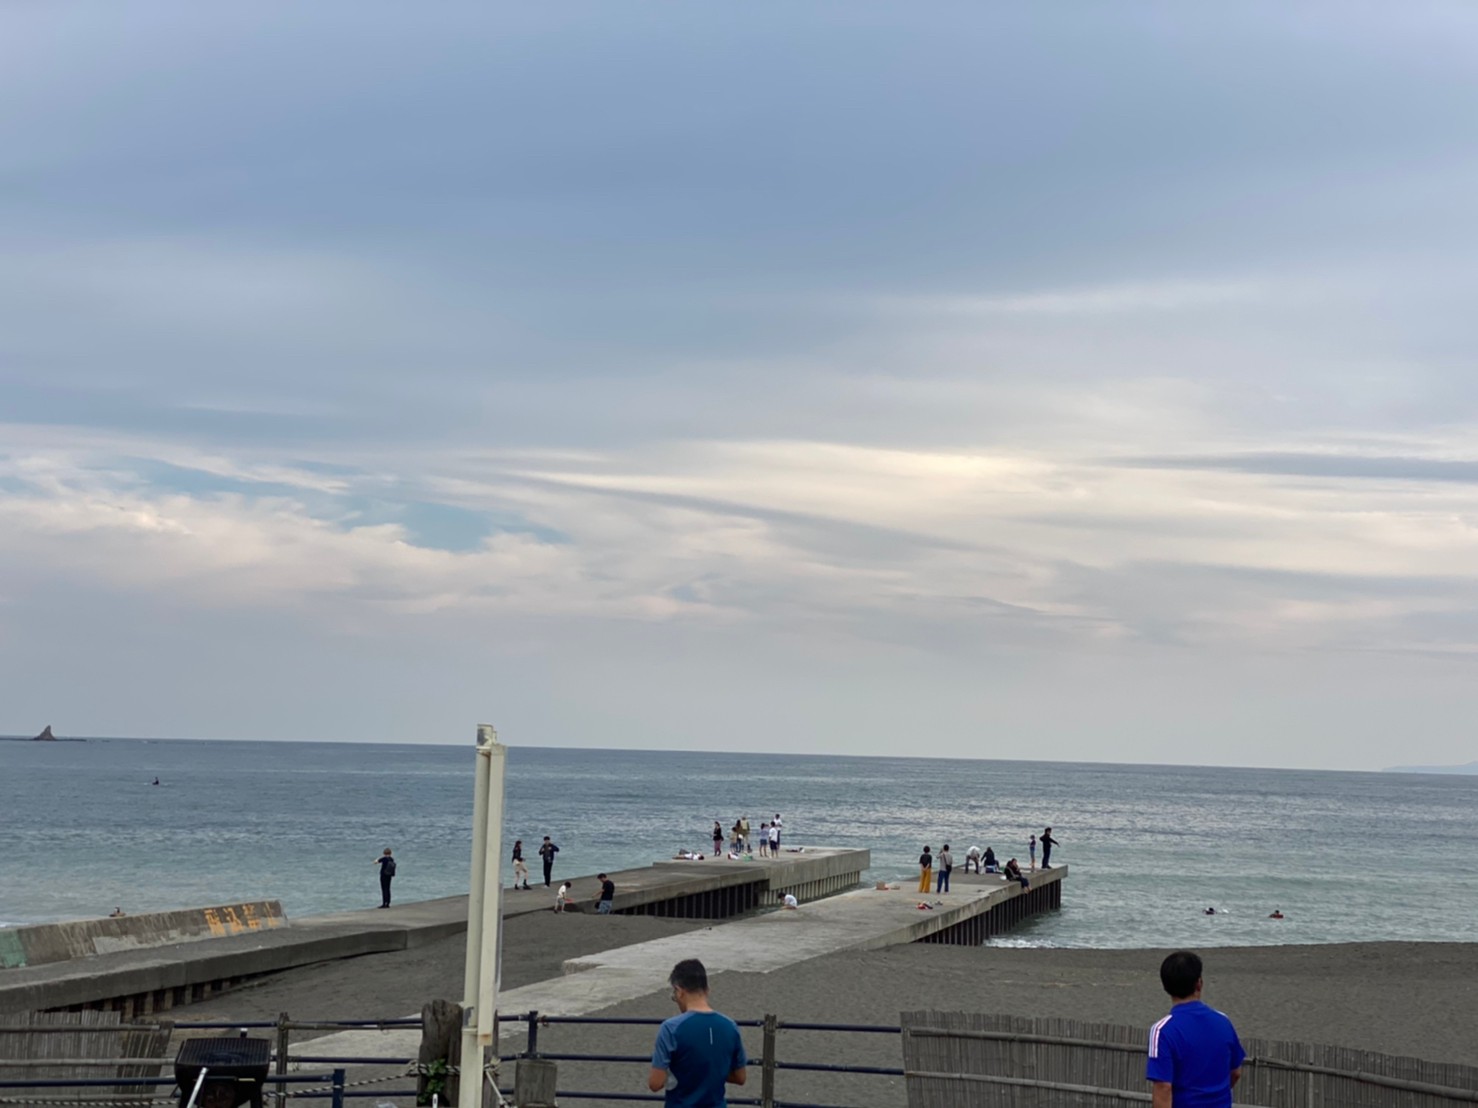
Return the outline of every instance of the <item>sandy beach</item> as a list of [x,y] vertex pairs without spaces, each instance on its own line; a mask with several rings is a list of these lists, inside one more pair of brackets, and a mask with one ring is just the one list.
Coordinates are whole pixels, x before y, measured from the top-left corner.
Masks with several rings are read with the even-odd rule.
[[[912,946],[824,957],[772,974],[724,973],[713,980],[715,1006],[738,1019],[757,1018],[770,1011],[792,1021],[894,1024],[903,1009],[940,1008],[1150,1025],[1167,1007],[1155,973],[1164,951]],[[1379,943],[1206,949],[1207,1001],[1231,1014],[1243,1036],[1312,1041],[1478,1065],[1478,1035],[1468,1014],[1478,1008],[1478,944]],[[464,945],[459,937],[407,952],[369,956],[288,973],[177,1012],[179,1018],[264,1019],[285,1011],[299,1018],[398,1016],[413,1013],[431,997],[458,997]],[[513,918],[505,935],[504,982],[509,989],[554,976],[565,958],[693,929],[694,924],[644,917],[540,916]],[[789,1031],[781,1033],[780,1059],[900,1066],[898,1037]],[[782,1072],[782,1098],[867,1106],[904,1104],[901,1079]],[[552,1027],[540,1036],[543,1050],[645,1055],[654,1031],[646,1027]],[[641,1065],[563,1063],[562,1088],[641,1091]],[[651,994],[601,1011],[605,1015],[666,1017],[674,1012],[663,981],[654,981]],[[750,1052],[759,1053],[759,1030],[744,1032]]]

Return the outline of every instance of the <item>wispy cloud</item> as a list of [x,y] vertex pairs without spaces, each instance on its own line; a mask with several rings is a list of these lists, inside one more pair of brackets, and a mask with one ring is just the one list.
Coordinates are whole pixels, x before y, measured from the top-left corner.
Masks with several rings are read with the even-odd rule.
[[1230,281],[1162,280],[1038,290],[1028,292],[974,296],[940,296],[900,298],[887,302],[894,306],[923,312],[962,316],[1102,316],[1169,313],[1249,305],[1267,301],[1275,294],[1266,282],[1251,280]]

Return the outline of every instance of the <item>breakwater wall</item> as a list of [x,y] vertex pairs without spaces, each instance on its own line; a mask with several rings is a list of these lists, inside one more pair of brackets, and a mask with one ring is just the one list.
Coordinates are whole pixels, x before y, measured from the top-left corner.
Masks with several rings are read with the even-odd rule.
[[1067,873],[1064,866],[1030,875],[1030,887],[1023,887],[1013,880],[974,906],[974,910],[964,918],[920,936],[915,942],[950,945],[982,945],[992,937],[1009,931],[1026,920],[1042,913],[1059,909],[1061,905],[1062,882]]
[[0,929],[0,971],[69,961],[92,956],[147,949],[286,927],[288,921],[280,901],[270,900],[152,913],[59,922]]
[[741,916],[757,908],[777,905],[787,893],[803,904],[855,888],[871,863],[869,850],[826,848],[807,848],[797,853],[784,853],[778,858],[757,858],[740,862],[720,858],[697,861],[665,861],[646,868],[611,875],[617,889],[613,910],[619,914],[636,914],[675,918],[726,919]]

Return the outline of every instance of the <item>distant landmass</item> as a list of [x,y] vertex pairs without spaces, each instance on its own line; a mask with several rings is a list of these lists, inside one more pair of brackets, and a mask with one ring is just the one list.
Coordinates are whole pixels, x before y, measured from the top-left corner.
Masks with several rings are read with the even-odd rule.
[[1467,764],[1444,766],[1399,766],[1389,767],[1387,772],[1417,773],[1478,775],[1478,760]]
[[39,742],[84,742],[87,740],[80,738],[59,738],[53,734],[52,727],[48,724],[41,733],[33,736],[0,736],[0,741]]

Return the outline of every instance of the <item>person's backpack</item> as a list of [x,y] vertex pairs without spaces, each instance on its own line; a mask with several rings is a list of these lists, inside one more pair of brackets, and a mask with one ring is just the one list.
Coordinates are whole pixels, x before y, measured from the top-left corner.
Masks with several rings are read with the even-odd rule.
[[392,857],[385,866],[384,871],[387,876],[392,877],[396,875],[396,862]]

